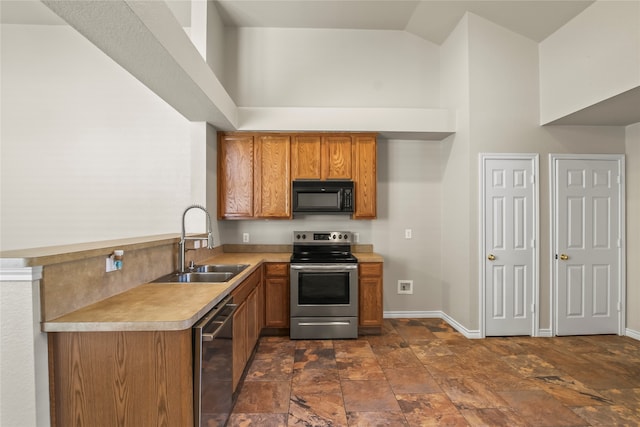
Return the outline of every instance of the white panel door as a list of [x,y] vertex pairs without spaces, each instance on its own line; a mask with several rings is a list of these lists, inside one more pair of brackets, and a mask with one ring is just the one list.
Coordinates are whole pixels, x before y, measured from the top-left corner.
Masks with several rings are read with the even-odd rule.
[[555,248],[554,252],[556,296],[556,335],[604,334],[619,332],[619,314],[621,282],[621,178],[620,161],[616,159],[609,160],[567,159],[558,158],[554,160],[555,190]]
[[484,205],[484,315],[485,336],[533,335],[535,331],[532,308],[535,300],[536,255],[535,244],[536,214],[537,210],[534,171],[537,164],[533,158],[484,158],[483,163],[484,175],[483,179]]

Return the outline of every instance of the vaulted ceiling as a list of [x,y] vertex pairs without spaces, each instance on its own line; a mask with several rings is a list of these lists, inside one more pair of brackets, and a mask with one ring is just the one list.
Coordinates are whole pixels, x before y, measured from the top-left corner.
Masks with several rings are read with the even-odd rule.
[[[439,45],[443,42],[466,12],[471,12],[537,42],[542,41],[576,16],[595,1],[589,0],[472,0],[468,1],[458,0],[213,0],[226,26],[249,27],[311,28],[405,31]],[[640,88],[634,89],[555,121],[553,124],[586,125],[626,125],[640,121]],[[62,25],[68,24],[38,0],[0,0],[0,21],[4,23]],[[191,0],[168,0],[167,5],[182,27],[189,27],[191,16]],[[107,44],[117,43],[108,39],[118,35],[107,29],[96,36]],[[146,3],[133,0],[123,0],[129,7],[135,9]],[[115,14],[112,23],[116,29],[124,24]],[[132,73],[143,81],[142,76]],[[75,3],[61,0],[60,3]],[[72,11],[70,17],[76,13]]]
[[216,3],[226,25],[244,27],[326,28],[339,29],[370,29],[406,31],[437,44],[441,44],[467,10],[533,40],[540,42],[581,12],[593,2],[577,0],[565,1],[518,0],[514,1],[400,0],[348,0],[344,1],[324,0],[220,0]]
[[[217,0],[216,4],[225,24],[229,26],[252,27],[312,28],[343,29],[368,29],[406,31],[437,44],[441,44],[464,14],[469,11],[538,42],[544,39],[581,12],[593,2],[592,0],[515,0],[505,1],[411,0]],[[65,24],[62,20],[36,0],[0,0],[2,11],[0,18],[4,23],[45,24]],[[183,26],[190,26],[190,0],[169,0],[168,4]]]

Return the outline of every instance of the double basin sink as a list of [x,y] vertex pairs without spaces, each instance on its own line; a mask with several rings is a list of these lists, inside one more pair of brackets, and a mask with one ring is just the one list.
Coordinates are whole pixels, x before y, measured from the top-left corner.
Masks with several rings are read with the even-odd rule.
[[236,276],[247,268],[249,264],[214,264],[206,265],[196,266],[184,272],[174,272],[154,280],[153,283],[205,283],[226,282]]

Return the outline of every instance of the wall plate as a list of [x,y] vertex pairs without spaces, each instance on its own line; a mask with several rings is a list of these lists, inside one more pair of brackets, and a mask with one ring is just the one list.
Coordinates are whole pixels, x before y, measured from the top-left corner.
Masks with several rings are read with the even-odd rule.
[[398,280],[397,291],[398,294],[413,294],[413,280]]

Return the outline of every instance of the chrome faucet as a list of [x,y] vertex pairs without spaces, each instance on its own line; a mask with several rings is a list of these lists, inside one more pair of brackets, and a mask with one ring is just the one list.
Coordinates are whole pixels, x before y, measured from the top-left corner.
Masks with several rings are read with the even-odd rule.
[[210,216],[208,212],[203,206],[199,205],[191,205],[184,210],[182,217],[182,221],[181,238],[179,244],[179,257],[178,262],[181,273],[185,272],[185,253],[186,251],[185,246],[186,240],[200,240],[202,237],[185,237],[185,217],[188,211],[194,208],[200,209],[205,212],[207,219],[207,228],[208,238],[207,248],[212,250],[214,246],[212,231],[211,220]]

